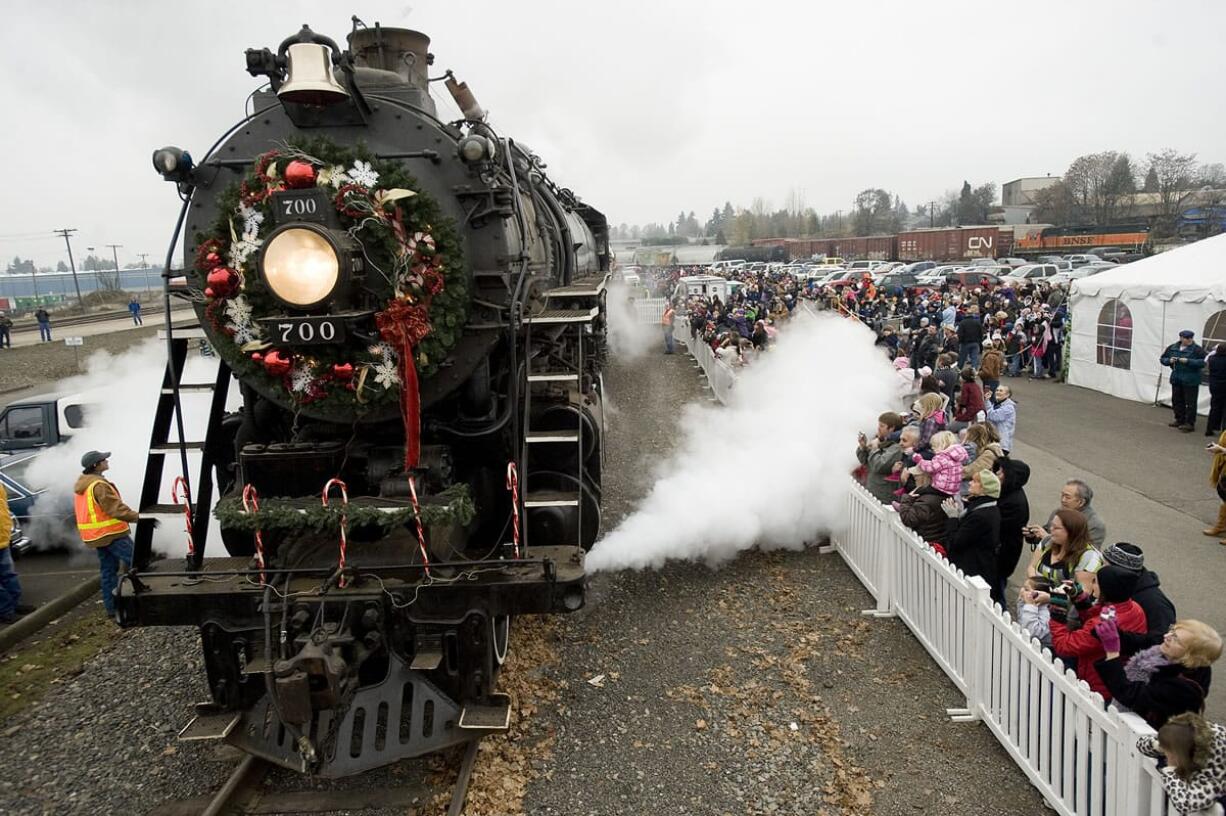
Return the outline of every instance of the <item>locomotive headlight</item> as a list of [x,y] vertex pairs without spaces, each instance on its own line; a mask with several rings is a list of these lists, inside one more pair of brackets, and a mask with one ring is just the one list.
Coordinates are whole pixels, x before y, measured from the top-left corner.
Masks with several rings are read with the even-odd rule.
[[459,142],[458,147],[460,157],[465,163],[472,164],[492,159],[494,155],[494,145],[492,141],[484,136],[474,134],[466,137]]
[[275,231],[263,248],[261,269],[264,281],[273,295],[290,307],[305,309],[321,305],[329,300],[337,289],[341,274],[340,256],[335,244],[321,229],[308,225],[295,225]]

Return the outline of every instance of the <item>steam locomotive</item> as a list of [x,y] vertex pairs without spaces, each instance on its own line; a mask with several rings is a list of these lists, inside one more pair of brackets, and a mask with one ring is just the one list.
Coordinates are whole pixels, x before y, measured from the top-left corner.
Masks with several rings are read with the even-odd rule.
[[[182,332],[168,323],[169,361],[136,533],[136,561],[115,595],[122,626],[198,626],[210,693],[180,737],[224,741],[265,759],[313,775],[340,777],[507,729],[511,702],[495,690],[514,615],[572,612],[584,604],[584,554],[599,532],[606,335],[605,287],[610,261],[606,218],[546,176],[544,162],[528,148],[496,132],[468,87],[449,72],[432,78],[428,36],[412,30],[366,26],[356,19],[344,49],[305,26],[274,50],[247,50],[246,70],[267,82],[248,99],[252,111],[227,130],[197,163],[186,149],[156,150],[152,164],[184,200],[166,266],[184,229],[184,276],[167,280],[166,297],[192,301],[205,337],[222,359],[204,441],[165,440],[185,392]],[[186,561],[153,557],[153,518],[185,503],[195,532]],[[176,506],[157,496],[164,468],[195,447],[204,460],[195,487],[177,481]],[[463,114],[460,121],[441,121],[429,89],[443,82]],[[209,513],[217,518],[228,556],[204,558]],[[225,411],[231,381],[241,388],[241,410]]]

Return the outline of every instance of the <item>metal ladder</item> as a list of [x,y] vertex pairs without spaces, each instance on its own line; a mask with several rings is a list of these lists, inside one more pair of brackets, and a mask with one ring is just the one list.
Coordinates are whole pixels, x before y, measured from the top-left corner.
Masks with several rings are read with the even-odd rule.
[[[580,392],[589,355],[585,348],[585,334],[601,311],[599,305],[583,302],[601,298],[607,281],[607,275],[575,281],[570,285],[546,291],[546,308],[542,311],[527,315],[523,321],[527,326],[526,347],[529,353],[526,362],[526,387],[524,399],[524,443],[519,455],[519,478],[526,489],[521,498],[526,519],[521,534],[524,548],[530,546],[526,511],[533,508],[576,507],[575,546],[582,546],[584,466],[582,414],[577,415],[576,429],[534,431],[531,426],[533,396],[535,389],[557,384],[571,385]],[[536,445],[555,445],[575,444],[575,491],[529,490],[531,450]],[[531,354],[533,326],[561,326],[574,337],[571,359],[548,358],[562,365],[535,370]],[[564,309],[557,301],[578,307]]]
[[[168,502],[160,495],[167,457],[178,453],[185,481],[195,553],[188,561],[188,569],[199,569],[205,552],[214,484],[213,473],[215,454],[207,440],[217,439],[225,409],[231,377],[231,369],[219,356],[216,382],[182,383],[190,339],[206,337],[199,325],[173,326],[168,308],[164,333],[168,348],[168,357],[151,432],[146,469],[139,504],[140,519],[137,523],[133,561],[137,570],[145,569],[151,560],[154,528],[153,520],[160,517],[183,518],[184,506]],[[171,429],[184,429],[183,417],[175,423],[176,413],[182,410],[181,394],[213,392],[204,441],[171,440]],[[191,478],[186,466],[188,450],[201,451],[200,471],[193,499]]]

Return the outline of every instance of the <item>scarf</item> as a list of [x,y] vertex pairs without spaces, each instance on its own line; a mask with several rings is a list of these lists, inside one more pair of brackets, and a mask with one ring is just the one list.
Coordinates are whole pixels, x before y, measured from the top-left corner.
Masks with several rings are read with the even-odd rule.
[[1157,645],[1137,653],[1126,663],[1124,671],[1128,680],[1135,682],[1149,682],[1153,674],[1163,667],[1172,663],[1161,654],[1161,646]]

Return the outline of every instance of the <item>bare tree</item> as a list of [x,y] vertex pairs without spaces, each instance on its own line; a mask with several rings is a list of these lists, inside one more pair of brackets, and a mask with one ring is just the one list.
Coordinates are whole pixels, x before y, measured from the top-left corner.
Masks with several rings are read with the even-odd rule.
[[1173,233],[1175,220],[1187,198],[1195,188],[1197,171],[1196,154],[1181,154],[1170,147],[1160,152],[1148,154],[1149,171],[1156,176],[1157,187],[1156,191],[1159,196],[1159,225],[1166,234]]

